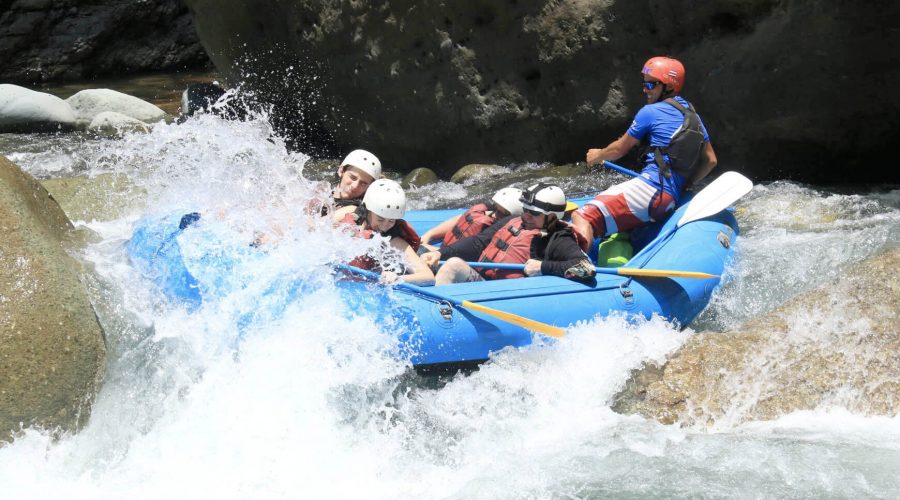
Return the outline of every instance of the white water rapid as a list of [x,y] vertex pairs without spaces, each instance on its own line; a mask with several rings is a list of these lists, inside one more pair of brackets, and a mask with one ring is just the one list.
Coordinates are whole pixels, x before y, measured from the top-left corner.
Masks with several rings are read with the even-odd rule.
[[[130,179],[129,206],[106,219],[73,221],[100,234],[78,257],[94,266],[102,282],[93,293],[110,344],[106,379],[85,429],[54,441],[48,432],[28,430],[12,443],[0,445],[0,498],[629,498],[716,497],[895,498],[900,490],[900,418],[858,415],[834,406],[793,413],[774,420],[717,425],[715,429],[668,426],[638,416],[617,414],[610,407],[632,371],[651,361],[661,362],[696,331],[734,329],[743,321],[766,314],[792,296],[840,276],[844,267],[900,243],[900,191],[833,192],[787,182],[758,185],[736,208],[742,232],[730,279],[691,328],[680,331],[660,320],[632,324],[619,316],[577,325],[560,341],[531,349],[502,351],[476,372],[446,380],[423,378],[394,356],[393,332],[380,330],[364,311],[349,316],[327,280],[279,317],[257,323],[239,343],[235,318],[262,307],[252,289],[233,291],[192,313],[168,302],[131,266],[124,248],[137,220],[146,214],[202,211],[241,234],[281,229],[280,242],[266,258],[250,262],[240,272],[261,284],[282,272],[321,277],[330,258],[355,255],[355,242],[321,226],[309,230],[296,215],[318,184],[303,178],[306,155],[288,152],[263,120],[232,122],[206,116],[113,140],[77,136],[8,136],[0,142],[1,152],[39,178],[117,173]],[[463,188],[446,183],[411,192],[412,208],[462,206],[481,195],[475,181]],[[567,180],[566,189],[604,187],[594,176]],[[535,179],[536,165],[509,169],[513,182]],[[846,320],[837,310],[825,320]]]

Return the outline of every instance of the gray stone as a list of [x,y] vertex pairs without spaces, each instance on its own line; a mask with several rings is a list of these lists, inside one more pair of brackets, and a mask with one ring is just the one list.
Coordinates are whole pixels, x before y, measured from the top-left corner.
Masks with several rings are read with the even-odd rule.
[[636,373],[626,389],[617,399],[616,410],[627,413],[635,412],[662,422],[711,427],[722,421],[728,426],[748,421],[772,419],[796,411],[837,406],[858,414],[896,416],[900,413],[900,332],[897,328],[900,305],[900,249],[893,249],[849,268],[841,279],[796,297],[768,315],[755,319],[728,333],[701,333],[693,336],[661,367],[651,367]]
[[98,132],[102,134],[118,136],[125,132],[135,132],[133,131],[146,132],[150,130],[145,123],[135,118],[113,111],[105,111],[96,115],[87,127],[88,130]]
[[88,127],[102,112],[114,112],[132,119],[147,123],[152,123],[165,119],[166,113],[155,105],[133,96],[109,89],[89,89],[80,91],[68,98],[65,102],[69,104],[75,114],[77,126]]
[[0,441],[12,439],[21,427],[39,427],[55,431],[73,431],[86,422],[104,371],[106,350],[104,336],[81,279],[83,269],[65,251],[72,233],[72,225],[58,205],[40,184],[4,157],[0,156],[0,251]]
[[471,164],[463,166],[459,169],[451,176],[450,181],[457,183],[465,183],[472,180],[482,180],[501,172],[502,168],[496,165],[486,164]]
[[420,187],[435,183],[439,181],[437,174],[432,169],[421,167],[413,170],[406,175],[401,183],[405,190],[413,186]]
[[0,133],[13,131],[20,132],[47,131],[72,129],[75,125],[75,116],[69,105],[63,100],[55,96],[8,84],[0,84]]
[[109,221],[117,219],[133,211],[140,211],[146,198],[146,191],[142,188],[137,187],[123,174],[103,173],[98,175],[48,179],[39,181],[63,210],[68,218],[75,221]]

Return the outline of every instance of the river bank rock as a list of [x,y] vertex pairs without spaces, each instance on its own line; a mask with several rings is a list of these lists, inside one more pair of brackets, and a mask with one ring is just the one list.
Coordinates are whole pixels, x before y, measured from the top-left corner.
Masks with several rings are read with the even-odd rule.
[[794,411],[838,407],[860,414],[894,416],[900,414],[900,331],[897,326],[900,303],[900,249],[895,248],[854,266],[837,282],[829,283],[796,297],[768,315],[745,323],[737,331],[725,333],[701,333],[694,336],[661,367],[651,367],[636,373],[626,390],[619,395],[616,410],[629,413],[635,412],[662,422],[715,427],[720,423],[726,427],[747,421],[774,419]]
[[709,131],[721,165],[744,173],[758,181],[783,178],[812,182],[846,182],[851,171],[854,181],[898,182],[900,171],[889,169],[887,175],[870,166],[884,162],[900,129],[900,99],[884,99],[885,86],[900,76],[893,47],[900,45],[900,33],[884,20],[900,18],[900,2],[879,2],[877,8],[835,0],[815,2],[781,2],[762,0],[696,3],[683,0],[636,2],[529,0],[509,3],[467,1],[457,2],[378,3],[311,0],[300,2],[217,0],[187,0],[200,38],[218,69],[232,84],[242,80],[272,103],[290,126],[282,131],[335,148],[332,154],[366,143],[386,163],[407,171],[424,163],[446,178],[455,166],[478,162],[549,162],[561,164],[582,160],[588,147],[602,147],[622,135],[645,100],[640,87],[642,64],[653,55],[669,54],[686,63],[687,80],[683,95],[696,105]]
[[10,440],[21,427],[37,427],[67,431],[76,429],[86,422],[105,367],[105,339],[81,279],[81,267],[64,249],[73,227],[55,201],[40,184],[4,157],[0,156],[0,268],[0,441]]
[[40,184],[45,188],[71,221],[109,221],[123,217],[130,211],[140,210],[143,206],[146,196],[146,191],[134,185],[125,175],[110,173],[103,173],[91,176],[82,176],[41,180]]
[[112,136],[118,136],[125,132],[148,132],[149,130],[146,123],[135,118],[113,111],[104,111],[99,113],[92,119],[86,129],[100,134]]
[[64,130],[72,130],[75,126],[75,115],[68,103],[58,97],[48,94],[9,84],[0,84],[0,133],[9,132],[34,132]]
[[421,167],[414,169],[405,176],[404,177],[401,184],[404,189],[408,189],[413,186],[420,187],[435,183],[439,181],[437,174],[432,170],[426,167]]
[[153,123],[162,120],[166,117],[166,113],[155,105],[133,96],[109,89],[86,89],[78,92],[65,100],[75,114],[76,126],[87,128],[97,116],[105,112],[114,112],[145,123]]
[[84,80],[113,75],[120,77],[127,74],[164,70],[209,69],[210,62],[199,42],[188,9],[178,0],[164,0],[125,2],[118,0],[93,0],[89,2],[74,0],[16,0],[2,2],[0,12],[0,81],[31,85],[41,82]]

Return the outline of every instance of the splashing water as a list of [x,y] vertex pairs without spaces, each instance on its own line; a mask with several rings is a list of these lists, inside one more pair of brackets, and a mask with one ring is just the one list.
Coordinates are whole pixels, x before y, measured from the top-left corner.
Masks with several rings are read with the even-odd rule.
[[[157,124],[149,134],[130,134],[120,139],[56,137],[41,150],[25,136],[10,156],[32,174],[44,177],[114,173],[127,176],[141,205],[113,220],[77,222],[100,235],[79,257],[95,265],[101,280],[91,290],[110,342],[108,372],[87,426],[80,432],[54,441],[47,432],[32,430],[0,449],[2,497],[189,497],[256,498],[306,496],[388,498],[604,497],[614,495],[650,497],[890,496],[900,489],[900,418],[859,416],[835,407],[791,414],[777,420],[721,427],[708,431],[667,426],[632,415],[617,414],[609,407],[635,368],[665,361],[696,329],[725,330],[770,311],[790,297],[840,275],[843,268],[900,242],[899,192],[839,196],[785,182],[759,186],[736,207],[743,233],[731,278],[691,330],[679,331],[660,319],[634,322],[618,315],[577,325],[560,341],[499,352],[477,372],[441,380],[419,377],[397,356],[394,332],[382,330],[364,311],[347,310],[328,278],[326,263],[360,254],[369,244],[320,225],[308,226],[300,213],[321,186],[303,176],[306,155],[288,152],[262,116],[243,122],[201,116],[179,125]],[[264,257],[243,261],[218,297],[194,311],[168,301],[129,264],[124,247],[140,217],[199,211],[242,244],[259,232],[277,236]],[[236,317],[266,308],[261,290],[287,274],[316,284],[281,314],[257,320],[240,342]],[[485,194],[473,186],[442,184],[410,191],[413,208],[464,205]],[[508,168],[516,182],[540,178],[539,167]],[[598,187],[598,176],[569,179],[571,185]]]

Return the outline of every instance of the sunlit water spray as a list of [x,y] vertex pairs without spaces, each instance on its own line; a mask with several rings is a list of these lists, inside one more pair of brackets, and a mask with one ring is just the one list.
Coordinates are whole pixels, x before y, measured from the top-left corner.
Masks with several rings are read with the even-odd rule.
[[[394,332],[382,329],[366,311],[348,310],[332,283],[329,263],[344,261],[371,248],[374,242],[352,238],[323,223],[307,224],[303,209],[322,186],[304,175],[306,155],[288,152],[263,119],[232,123],[207,115],[180,125],[156,125],[151,133],[73,143],[61,139],[46,151],[24,151],[12,157],[35,175],[121,173],[129,178],[145,203],[112,221],[79,221],[101,236],[80,257],[94,265],[103,283],[93,290],[110,344],[107,377],[85,430],[54,442],[47,433],[31,430],[0,450],[0,480],[4,497],[193,497],[256,498],[308,496],[390,498],[603,497],[618,494],[641,496],[889,496],[900,487],[900,421],[825,409],[708,431],[680,428],[613,412],[610,406],[632,372],[648,363],[662,364],[695,330],[680,331],[660,319],[635,322],[618,316],[577,324],[558,342],[538,337],[532,348],[503,350],[477,372],[441,380],[418,377],[398,352]],[[899,242],[897,195],[831,195],[785,183],[757,187],[737,208],[743,232],[730,280],[693,327],[726,330],[772,309],[799,291],[840,276],[842,267]],[[126,243],[140,218],[200,211],[203,235],[215,235],[226,248],[244,247],[261,233],[271,236],[263,251],[246,252],[209,300],[196,309],[166,300],[127,260]],[[445,183],[411,191],[412,208],[467,205],[485,193]],[[287,277],[310,284],[304,295],[276,311],[268,301],[285,302],[265,290]],[[505,170],[514,182],[536,181],[541,171],[535,166]],[[596,175],[567,180],[569,192],[577,185],[596,187]],[[242,324],[248,313],[274,311]]]

